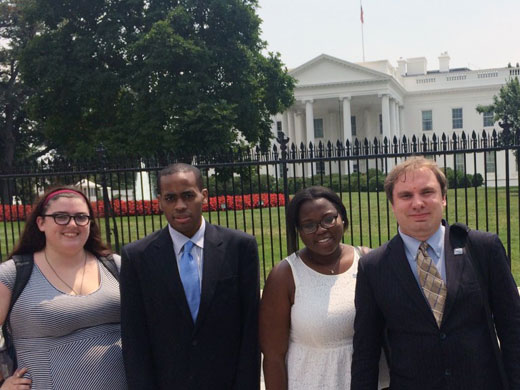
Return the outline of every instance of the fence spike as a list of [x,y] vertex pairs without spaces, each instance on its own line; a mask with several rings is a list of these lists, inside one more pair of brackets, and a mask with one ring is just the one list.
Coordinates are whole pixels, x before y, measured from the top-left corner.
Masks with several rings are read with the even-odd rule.
[[333,148],[331,141],[330,140],[327,142],[327,146],[326,146],[328,157],[331,157],[332,156],[332,152]]

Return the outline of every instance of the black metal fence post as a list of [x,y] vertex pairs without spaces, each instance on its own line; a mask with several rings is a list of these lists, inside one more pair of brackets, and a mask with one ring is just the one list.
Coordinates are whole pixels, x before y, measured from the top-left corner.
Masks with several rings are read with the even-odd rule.
[[289,140],[289,138],[285,136],[283,132],[280,132],[277,140],[280,144],[281,156],[280,164],[283,181],[283,188],[285,208],[285,220],[287,239],[287,247],[288,255],[296,251],[296,232],[289,228],[287,221],[287,207],[290,201],[289,194],[287,169],[287,157],[288,159],[287,147]]
[[[502,122],[498,124],[504,129],[501,134],[505,155],[506,185],[506,217],[509,222],[511,219],[510,187],[509,156],[509,151],[512,143],[511,136],[511,125],[508,123],[504,123]],[[507,235],[507,240],[506,244],[509,263],[509,267],[511,268],[511,224],[507,223],[506,229]]]

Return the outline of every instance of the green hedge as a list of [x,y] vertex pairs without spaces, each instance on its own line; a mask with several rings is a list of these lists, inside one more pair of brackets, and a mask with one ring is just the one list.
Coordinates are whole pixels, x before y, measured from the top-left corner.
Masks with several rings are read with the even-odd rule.
[[469,174],[465,174],[461,171],[456,171],[456,175],[454,170],[450,168],[443,168],[448,181],[448,188],[454,188],[477,187],[482,186],[484,181],[482,175],[478,173],[474,175]]
[[[384,191],[384,186],[385,174],[375,169],[369,169],[368,173],[353,173],[349,175],[342,175],[340,180],[340,174],[324,175],[323,178],[323,185],[330,188],[336,192],[360,191],[367,192]],[[303,188],[304,179],[299,177],[297,178],[289,178],[288,180],[290,193],[294,193]],[[321,185],[321,176],[314,176],[314,185]],[[305,184],[307,187],[313,184],[311,178],[305,178]]]

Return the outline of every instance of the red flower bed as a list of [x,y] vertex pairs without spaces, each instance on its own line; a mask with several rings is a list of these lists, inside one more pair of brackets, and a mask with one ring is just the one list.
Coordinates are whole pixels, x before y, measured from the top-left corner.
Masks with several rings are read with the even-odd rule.
[[260,194],[234,195],[210,197],[208,204],[203,205],[203,211],[230,210],[241,210],[255,208],[260,208],[281,206],[285,206],[285,200],[283,194],[271,194],[264,193]]
[[30,213],[32,209],[31,205],[0,205],[0,221],[12,221],[25,220],[26,216]]
[[[281,206],[285,206],[285,200],[283,194],[272,194],[262,193],[260,194],[234,195],[210,197],[208,203],[203,205],[203,211],[232,210],[241,210],[255,208],[263,208]],[[111,201],[112,208],[116,216],[155,215],[161,214],[157,198],[153,200],[137,201],[127,201],[115,200]],[[28,205],[0,205],[0,221],[12,221],[25,220],[25,217],[32,211],[32,206]],[[91,202],[95,217],[105,217],[105,211],[104,202],[100,200],[96,202]]]

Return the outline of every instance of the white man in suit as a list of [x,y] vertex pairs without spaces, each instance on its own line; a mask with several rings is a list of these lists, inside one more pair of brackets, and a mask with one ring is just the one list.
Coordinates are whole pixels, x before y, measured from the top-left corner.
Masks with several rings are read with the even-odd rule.
[[197,168],[186,164],[172,164],[158,174],[159,204],[167,219],[168,226],[142,239],[125,246],[122,252],[121,287],[121,320],[124,363],[130,390],[160,389],[207,390],[259,390],[260,372],[260,356],[258,342],[259,266],[257,243],[255,239],[247,234],[208,223],[202,216],[202,207],[208,200],[208,191],[204,189],[201,173]]
[[[379,358],[385,339],[390,352],[390,389],[405,390],[492,390],[520,389],[520,298],[509,268],[504,248],[496,235],[477,231],[462,230],[459,224],[448,226],[442,217],[446,202],[447,185],[444,174],[433,161],[420,157],[413,157],[396,166],[385,179],[385,190],[399,225],[399,233],[391,240],[362,258],[358,267],[355,302],[356,310],[351,390],[376,390]],[[463,231],[464,245],[454,243]]]

